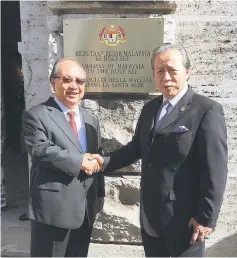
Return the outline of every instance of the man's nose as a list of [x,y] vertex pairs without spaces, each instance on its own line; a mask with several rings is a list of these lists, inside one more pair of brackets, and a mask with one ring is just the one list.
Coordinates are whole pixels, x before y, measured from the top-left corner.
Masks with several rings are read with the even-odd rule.
[[165,80],[166,81],[171,79],[171,77],[168,71],[164,71],[163,76],[163,80]]
[[74,89],[78,88],[78,86],[75,80],[74,79],[71,83],[70,81],[69,87]]

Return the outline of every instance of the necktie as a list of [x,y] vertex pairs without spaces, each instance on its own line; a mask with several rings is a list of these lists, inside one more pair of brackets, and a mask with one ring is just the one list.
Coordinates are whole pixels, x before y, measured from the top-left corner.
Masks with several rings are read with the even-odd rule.
[[160,113],[159,115],[159,119],[158,119],[159,121],[165,116],[171,112],[171,108],[172,106],[168,100],[165,100],[163,104],[162,103],[162,108]]
[[158,111],[155,127],[154,133],[156,132],[159,127],[162,123],[163,120],[162,119],[171,112],[172,106],[168,100],[165,100],[161,107],[160,113],[159,111]]
[[73,111],[69,111],[68,113],[69,117],[69,123],[71,126],[73,130],[76,135],[78,134],[77,127],[74,116],[75,116],[75,113]]

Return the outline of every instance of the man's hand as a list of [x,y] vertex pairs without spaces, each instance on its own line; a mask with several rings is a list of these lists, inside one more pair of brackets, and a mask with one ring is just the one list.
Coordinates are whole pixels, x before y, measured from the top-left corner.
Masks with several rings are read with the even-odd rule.
[[104,159],[98,154],[91,154],[89,158],[91,160],[96,160],[100,168],[99,170],[103,170]]
[[193,227],[193,234],[191,239],[190,242],[191,245],[195,243],[198,240],[202,242],[204,241],[205,237],[209,237],[212,232],[212,228],[206,227],[205,227],[201,225],[193,218],[191,218],[189,222],[189,227]]
[[86,171],[84,172],[88,175],[92,175],[94,172],[98,172],[100,170],[100,166],[97,161],[96,159],[91,158],[92,155],[88,153],[85,153],[83,156],[83,162],[82,160],[81,170]]

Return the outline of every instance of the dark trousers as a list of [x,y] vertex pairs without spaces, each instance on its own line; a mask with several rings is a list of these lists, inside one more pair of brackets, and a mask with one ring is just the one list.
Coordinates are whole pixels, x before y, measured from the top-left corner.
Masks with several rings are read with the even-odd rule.
[[[205,242],[201,242],[197,241],[193,245],[189,245],[189,240],[190,242],[191,237],[187,239],[187,238],[184,237],[183,241],[186,241],[182,243],[180,240],[180,244],[179,244],[177,249],[177,253],[176,255],[172,255],[170,251],[168,249],[164,240],[160,237],[153,237],[147,234],[143,228],[141,231],[141,233],[144,249],[146,258],[147,257],[170,257],[174,256],[179,257],[204,257],[205,247]],[[183,246],[182,251],[178,250],[181,246]],[[182,239],[182,235],[180,235],[180,239]]]
[[87,257],[92,230],[92,226],[90,226],[87,217],[86,215],[84,221],[80,228],[76,229],[64,229],[44,224],[34,221],[31,222],[31,257]]

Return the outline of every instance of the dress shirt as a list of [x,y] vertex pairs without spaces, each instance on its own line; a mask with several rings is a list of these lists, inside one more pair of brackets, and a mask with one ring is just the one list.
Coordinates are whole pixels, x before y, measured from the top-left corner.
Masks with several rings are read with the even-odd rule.
[[78,138],[78,140],[81,146],[84,153],[87,151],[87,143],[85,125],[82,116],[80,112],[78,104],[74,109],[71,110],[60,102],[55,96],[54,98],[55,102],[58,104],[65,116],[68,121],[69,121],[70,117],[69,118],[68,112],[73,111],[75,114],[74,118],[77,126]]

